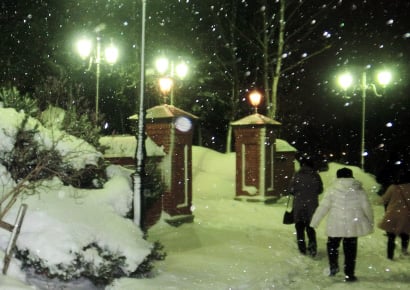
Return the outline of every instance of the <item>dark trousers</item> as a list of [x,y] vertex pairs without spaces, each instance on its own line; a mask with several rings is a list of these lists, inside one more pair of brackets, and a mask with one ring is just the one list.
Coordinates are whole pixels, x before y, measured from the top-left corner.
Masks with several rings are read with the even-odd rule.
[[[388,241],[387,244],[387,258],[389,259],[393,259],[394,255],[395,247],[395,243],[396,235],[393,233],[391,233],[387,232]],[[409,243],[409,235],[404,233],[403,233],[399,235],[401,239],[401,243],[402,251],[407,251]]]
[[344,263],[344,271],[345,275],[350,277],[354,277],[357,252],[357,241],[358,241],[357,237],[350,238],[332,237],[328,237],[327,245],[327,249],[330,269],[331,273],[335,273],[339,271],[338,260],[340,243],[343,239]]
[[[306,250],[309,252],[310,255],[315,256],[317,252],[317,248],[316,235],[315,229],[309,226],[309,223],[305,222],[296,222],[295,225],[297,242],[299,250],[301,253],[306,254]],[[306,248],[305,236],[305,232],[307,233],[308,241],[308,247]]]

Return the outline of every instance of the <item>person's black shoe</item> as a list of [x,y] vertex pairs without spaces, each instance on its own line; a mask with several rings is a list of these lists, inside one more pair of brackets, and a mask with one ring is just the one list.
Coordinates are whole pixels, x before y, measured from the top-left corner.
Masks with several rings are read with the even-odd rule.
[[356,276],[352,275],[353,276],[345,276],[345,282],[356,282],[358,280]]
[[299,251],[302,255],[306,255],[306,246],[305,241],[298,241],[298,247]]
[[316,258],[317,252],[317,247],[316,242],[309,242],[308,248],[308,252],[310,256],[314,258],[315,256]]
[[333,268],[331,268],[330,271],[329,276],[334,276],[339,272],[339,268],[337,267]]
[[309,255],[314,258],[314,256],[315,258],[317,254],[317,250],[315,249],[309,249]]

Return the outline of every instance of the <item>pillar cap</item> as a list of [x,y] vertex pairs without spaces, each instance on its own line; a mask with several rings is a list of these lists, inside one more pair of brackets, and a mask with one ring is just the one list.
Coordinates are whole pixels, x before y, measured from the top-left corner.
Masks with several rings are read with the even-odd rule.
[[[198,117],[179,108],[172,105],[165,104],[161,105],[155,106],[146,110],[146,119],[170,119],[183,116],[188,118],[192,120],[194,120],[198,119]],[[127,118],[131,120],[136,120],[138,119],[138,115],[136,114],[129,117]]]
[[254,114],[250,115],[239,120],[231,122],[232,127],[233,126],[238,126],[257,125],[272,125],[279,126],[282,124],[281,123],[266,116],[256,113]]

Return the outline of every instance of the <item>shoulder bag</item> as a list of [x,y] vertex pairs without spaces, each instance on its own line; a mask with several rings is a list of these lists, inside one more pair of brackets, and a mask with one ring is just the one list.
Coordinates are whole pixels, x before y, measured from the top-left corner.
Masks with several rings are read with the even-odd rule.
[[293,206],[291,206],[290,212],[289,209],[289,202],[291,198],[291,196],[289,193],[288,197],[286,209],[283,218],[283,224],[288,224],[286,225],[292,224],[294,223]]

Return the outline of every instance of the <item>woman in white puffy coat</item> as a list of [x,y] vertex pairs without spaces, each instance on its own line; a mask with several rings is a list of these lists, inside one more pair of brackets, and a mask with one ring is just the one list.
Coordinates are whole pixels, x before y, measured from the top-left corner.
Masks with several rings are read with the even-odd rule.
[[356,281],[355,271],[355,267],[357,252],[357,237],[363,236],[373,232],[374,220],[373,211],[366,192],[363,189],[361,183],[353,178],[352,170],[346,168],[342,168],[337,171],[337,178],[333,184],[325,191],[324,197],[313,215],[310,226],[317,228],[324,217],[328,215],[326,232],[328,237],[327,248],[330,270],[330,276],[334,276],[339,272],[338,259],[338,249],[343,239],[343,248],[345,259],[344,267],[345,277],[345,281],[350,282]]

